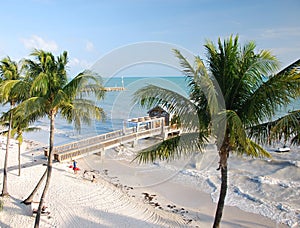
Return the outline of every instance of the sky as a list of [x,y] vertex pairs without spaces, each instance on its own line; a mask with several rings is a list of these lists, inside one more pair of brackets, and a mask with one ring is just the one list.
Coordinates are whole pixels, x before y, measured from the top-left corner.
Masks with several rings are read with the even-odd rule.
[[[12,0],[1,2],[0,19],[1,23],[0,48],[0,59],[8,56],[17,61],[23,58],[27,58],[34,48],[46,50],[58,55],[64,50],[68,51],[70,74],[76,74],[84,69],[90,68],[100,61],[111,63],[121,61],[117,58],[119,51],[127,47],[124,59],[147,52],[151,52],[148,43],[159,43],[153,47],[156,56],[160,55],[160,44],[164,44],[181,49],[205,59],[205,50],[203,46],[208,39],[216,43],[218,38],[224,39],[232,35],[239,35],[241,45],[249,41],[256,41],[257,50],[268,49],[280,60],[282,68],[300,58],[300,0],[294,0],[198,0],[79,0]],[[169,67],[154,66],[150,64],[144,67],[138,64],[135,60],[119,69],[114,69],[113,74],[119,73],[130,74],[129,66],[138,65],[135,70],[135,74],[146,72],[153,74],[165,73],[170,74],[175,73],[166,69]],[[148,47],[137,52],[130,47],[144,43]],[[150,60],[158,64],[160,58]]]

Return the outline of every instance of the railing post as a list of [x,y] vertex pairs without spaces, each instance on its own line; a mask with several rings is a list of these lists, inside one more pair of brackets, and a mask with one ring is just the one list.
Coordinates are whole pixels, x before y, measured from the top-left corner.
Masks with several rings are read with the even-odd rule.
[[160,120],[161,129],[161,133],[164,137],[164,122],[162,117]]
[[165,121],[164,117],[161,117],[161,135],[164,141],[166,138],[167,140],[168,132],[165,131]]
[[133,148],[137,145],[138,141],[137,137],[136,140],[135,138],[132,142],[132,148]]
[[123,121],[123,130],[122,128],[123,132],[122,131],[123,135],[126,135],[126,123],[124,119]]

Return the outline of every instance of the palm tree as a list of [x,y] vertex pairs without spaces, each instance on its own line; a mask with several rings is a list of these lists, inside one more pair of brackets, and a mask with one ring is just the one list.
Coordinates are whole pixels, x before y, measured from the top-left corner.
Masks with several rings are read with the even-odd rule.
[[[22,116],[22,119],[13,119],[11,133],[11,137],[16,139],[18,142],[18,176],[22,175],[21,174],[21,146],[23,142],[23,133],[26,132],[31,132],[39,130],[39,127],[29,126],[30,121],[23,118]],[[3,123],[2,126],[7,127],[9,126],[8,121],[4,121],[10,116],[10,112],[12,112],[15,110],[13,109],[3,114],[3,115],[1,118]],[[8,132],[8,130],[5,130],[0,133],[7,136]]]
[[80,129],[82,121],[89,123],[93,119],[91,118],[101,119],[105,116],[103,110],[95,105],[93,100],[89,99],[88,95],[93,94],[95,99],[102,99],[104,96],[104,90],[98,77],[91,72],[85,71],[75,76],[72,80],[68,81],[66,69],[67,63],[68,63],[67,52],[64,52],[56,58],[51,53],[40,50],[34,50],[31,55],[37,60],[26,60],[27,71],[27,75],[32,81],[30,92],[31,93],[31,97],[19,105],[18,111],[19,115],[24,112],[26,117],[32,120],[44,116],[48,116],[50,123],[49,151],[47,167],[47,174],[45,186],[43,191],[41,197],[35,222],[35,227],[39,227],[41,209],[49,187],[52,171],[53,150],[54,142],[54,136],[55,118],[58,113],[69,122],[74,124],[76,129]]
[[288,103],[298,94],[300,78],[299,74],[274,73],[278,70],[278,61],[269,51],[263,50],[258,53],[254,52],[256,47],[255,42],[249,42],[242,47],[238,44],[238,36],[231,37],[223,42],[219,38],[217,47],[210,41],[206,42],[205,46],[207,53],[207,68],[199,57],[195,57],[195,62],[191,65],[179,51],[175,49],[175,53],[179,60],[187,79],[190,90],[189,100],[169,90],[150,85],[138,90],[135,94],[135,101],[149,108],[153,106],[160,105],[172,113],[177,113],[180,117],[184,131],[183,135],[164,141],[155,147],[139,152],[135,159],[141,162],[153,161],[156,159],[171,160],[181,156],[186,153],[195,151],[195,146],[201,152],[208,141],[208,137],[214,137],[219,156],[219,168],[221,175],[221,188],[213,227],[219,227],[221,221],[227,189],[227,169],[229,153],[235,153],[255,157],[270,157],[269,153],[262,148],[259,144],[251,139],[250,130],[261,123],[272,118],[278,108]]
[[[0,89],[0,103],[5,104],[10,103],[10,110],[12,110],[17,103],[23,100],[27,97],[28,93],[28,84],[24,81],[20,71],[17,62],[12,61],[8,56],[1,61],[0,66],[0,74],[1,78]],[[8,119],[8,129],[6,146],[6,150],[4,164],[3,185],[2,192],[1,196],[9,196],[7,185],[7,165],[9,151],[9,147],[11,135],[11,130],[13,122],[13,117],[14,113],[10,112]]]
[[14,120],[13,124],[13,128],[11,134],[18,142],[18,174],[20,177],[21,173],[21,146],[23,142],[23,133],[26,132],[31,132],[39,130],[39,127],[29,126],[30,121],[26,119],[22,118],[23,119]]

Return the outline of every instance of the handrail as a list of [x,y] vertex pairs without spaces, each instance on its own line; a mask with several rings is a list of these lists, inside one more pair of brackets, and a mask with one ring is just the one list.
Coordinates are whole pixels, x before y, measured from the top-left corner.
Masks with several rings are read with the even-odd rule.
[[[96,153],[104,150],[110,148],[114,147],[118,145],[143,138],[166,134],[170,131],[170,127],[159,124],[153,124],[149,125],[141,125],[134,127],[126,128],[99,135],[62,145],[54,147],[54,158],[59,161],[70,159],[77,157],[81,157],[91,153]],[[158,118],[153,121],[160,123],[164,119]],[[45,155],[47,152],[45,150]],[[180,132],[180,130],[177,131]]]

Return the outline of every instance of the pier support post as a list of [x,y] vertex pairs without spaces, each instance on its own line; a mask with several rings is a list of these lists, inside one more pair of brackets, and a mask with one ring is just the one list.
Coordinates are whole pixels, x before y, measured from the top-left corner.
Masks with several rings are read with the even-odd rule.
[[123,127],[122,131],[123,135],[126,135],[126,123],[124,119],[123,122]]
[[105,150],[103,147],[100,151],[101,162],[103,162],[105,158]]
[[134,148],[138,143],[138,139],[136,139],[132,141],[132,148]]

